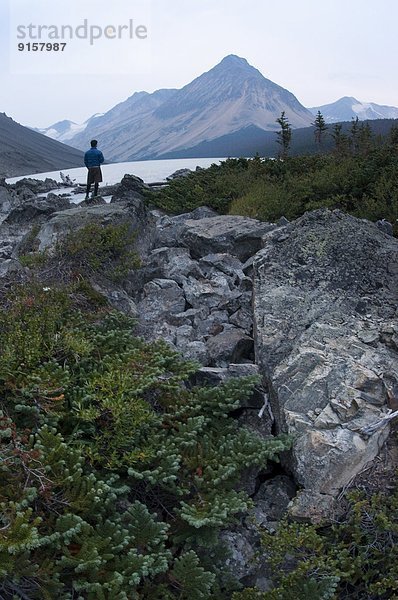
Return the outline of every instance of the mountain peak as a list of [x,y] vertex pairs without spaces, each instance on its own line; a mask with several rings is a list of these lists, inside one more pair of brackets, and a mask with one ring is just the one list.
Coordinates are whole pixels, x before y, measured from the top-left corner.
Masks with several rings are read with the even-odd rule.
[[224,57],[219,64],[229,65],[233,65],[250,66],[247,60],[246,59],[233,54],[231,54]]
[[226,56],[208,72],[210,73],[215,72],[216,74],[220,72],[225,72],[236,73],[241,75],[247,74],[261,76],[263,79],[263,75],[244,58],[231,54]]
[[345,96],[341,98],[336,102],[342,102],[346,103],[348,102],[356,104],[360,103],[359,102],[356,98],[347,96]]
[[234,54],[229,54],[210,70],[199,76],[179,90],[159,90],[143,97],[138,103],[139,95],[134,95],[114,108],[73,139],[74,144],[84,147],[89,136],[101,137],[101,146],[111,160],[130,160],[188,149],[224,136],[252,127],[256,130],[273,131],[277,130],[276,120],[282,112],[286,112],[292,127],[310,126],[312,115],[298,101],[292,93],[267,79],[245,59]]

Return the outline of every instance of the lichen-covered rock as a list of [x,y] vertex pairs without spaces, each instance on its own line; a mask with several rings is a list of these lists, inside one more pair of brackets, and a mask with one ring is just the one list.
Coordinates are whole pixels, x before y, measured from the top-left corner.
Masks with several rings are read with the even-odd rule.
[[176,247],[161,247],[153,250],[150,254],[146,263],[145,268],[152,273],[152,277],[164,278],[169,279],[174,279],[177,283],[182,284],[190,274],[197,278],[204,277],[197,262],[192,260],[188,249]]
[[398,290],[398,241],[380,231],[375,225],[335,211],[320,210],[306,214],[296,221],[266,236],[264,249],[256,255],[254,263],[254,311],[256,358],[270,386],[273,409],[279,429],[291,432],[296,436],[291,462],[297,481],[304,489],[301,495],[300,510],[306,512],[306,494],[309,507],[314,494],[322,494],[331,507],[333,498],[370,461],[374,459],[388,434],[388,424],[367,437],[362,428],[376,421],[388,411],[390,399],[398,383],[398,356],[392,340],[398,328],[397,310]]
[[229,253],[243,261],[245,261],[262,248],[262,237],[271,230],[275,229],[275,225],[261,222],[257,220],[240,216],[230,216],[223,215],[199,220],[189,220],[185,222],[185,228],[181,236],[182,244],[188,247],[195,258],[199,258],[214,253]]
[[182,290],[175,281],[167,279],[155,279],[144,286],[143,299],[138,305],[138,310],[142,321],[154,325],[155,329],[158,329],[160,321],[168,320],[169,315],[174,314],[178,314],[184,311],[186,301]]
[[135,248],[142,257],[146,257],[149,250],[153,247],[155,232],[155,222],[149,214],[141,200],[132,201],[127,205],[122,203],[118,204],[70,208],[64,211],[55,213],[41,228],[37,236],[40,251],[47,250],[50,254],[59,239],[71,232],[75,232],[92,222],[100,223],[104,225],[114,225],[129,224],[131,231],[135,236],[134,244]]
[[187,229],[186,222],[192,220],[200,220],[204,218],[211,218],[219,215],[214,210],[206,206],[202,206],[189,213],[186,213],[174,216],[160,215],[157,220],[157,225],[158,247],[165,246],[173,247],[180,246],[183,232]]

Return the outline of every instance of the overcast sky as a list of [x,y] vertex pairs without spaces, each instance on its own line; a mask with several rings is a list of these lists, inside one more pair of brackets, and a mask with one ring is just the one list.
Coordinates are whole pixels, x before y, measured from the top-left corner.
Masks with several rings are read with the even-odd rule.
[[[360,100],[398,106],[398,0],[239,0],[63,0],[0,0],[0,110],[25,125],[43,127],[66,118],[81,123],[94,113],[104,112],[137,91],[181,87],[212,67],[228,54],[236,54],[245,58],[268,78],[292,92],[304,106],[315,106],[332,102],[343,96],[353,96]],[[27,44],[46,41],[50,31],[42,30],[42,38],[38,38],[37,25],[69,26],[75,39],[65,39],[66,45],[63,52],[51,50],[28,52]],[[94,36],[109,27],[99,40],[77,39],[74,31],[86,18],[88,27],[95,26]],[[55,44],[57,31],[53,28],[51,42]],[[24,51],[17,51],[18,42],[25,44]],[[26,29],[31,23],[36,29]]]

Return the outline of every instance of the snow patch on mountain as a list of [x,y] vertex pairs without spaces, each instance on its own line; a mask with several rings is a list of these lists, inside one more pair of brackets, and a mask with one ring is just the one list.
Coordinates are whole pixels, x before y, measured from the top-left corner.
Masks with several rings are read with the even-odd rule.
[[350,121],[358,117],[359,120],[393,119],[398,118],[398,108],[384,105],[380,105],[370,102],[362,102],[353,97],[342,97],[334,103],[308,108],[315,116],[319,110],[327,123],[332,123],[344,121]]

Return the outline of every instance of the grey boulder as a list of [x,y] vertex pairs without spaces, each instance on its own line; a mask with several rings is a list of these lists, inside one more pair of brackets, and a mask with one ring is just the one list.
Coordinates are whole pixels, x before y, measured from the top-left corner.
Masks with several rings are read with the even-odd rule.
[[378,453],[389,433],[388,423],[369,436],[365,432],[367,427],[384,416],[390,408],[389,399],[398,382],[398,356],[392,340],[397,329],[398,271],[398,241],[382,233],[375,225],[336,211],[320,210],[305,215],[282,230],[270,233],[265,239],[265,248],[256,255],[254,263],[254,312],[256,357],[271,392],[272,405],[279,430],[291,432],[295,438],[290,464],[298,483],[304,488],[294,512],[297,517],[318,504],[313,499],[318,494],[323,496],[322,515],[332,510],[333,499]]

